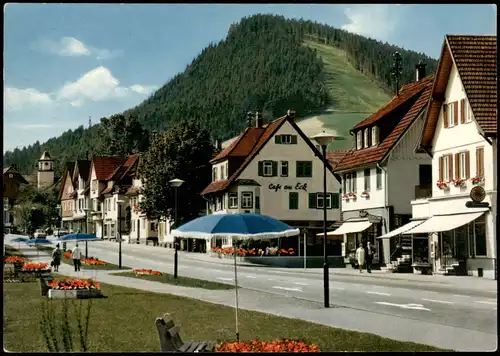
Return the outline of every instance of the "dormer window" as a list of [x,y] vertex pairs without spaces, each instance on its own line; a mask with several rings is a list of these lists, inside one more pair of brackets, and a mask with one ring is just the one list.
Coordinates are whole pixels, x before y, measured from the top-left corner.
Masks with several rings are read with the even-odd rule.
[[365,128],[364,131],[364,148],[367,148],[371,146],[371,132],[370,128]]
[[213,181],[216,181],[217,179],[218,172],[217,171],[217,167],[214,167],[213,170]]
[[371,141],[372,139],[371,145],[373,146],[377,146],[379,143],[379,128],[376,126],[375,126],[371,128]]
[[221,179],[225,179],[225,167],[223,164],[221,167]]
[[276,135],[275,138],[275,143],[278,144],[297,144],[297,135],[285,134],[281,135]]
[[356,143],[357,141],[356,147],[358,150],[362,149],[363,145],[362,147],[362,130],[360,130],[356,133],[357,137],[357,139]]

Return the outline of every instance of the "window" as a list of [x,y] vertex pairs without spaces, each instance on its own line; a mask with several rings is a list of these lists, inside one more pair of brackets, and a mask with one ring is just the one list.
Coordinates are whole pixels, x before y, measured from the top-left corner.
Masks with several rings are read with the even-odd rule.
[[150,223],[150,231],[156,231],[156,227],[154,222]]
[[289,192],[289,208],[290,210],[294,210],[298,209],[299,201],[299,196],[298,192]]
[[9,203],[8,198],[4,198],[4,210],[9,210]]
[[350,173],[346,174],[345,175],[345,180],[344,189],[344,193],[348,193],[351,192],[351,182],[352,178]]
[[461,102],[461,118],[460,122],[463,123],[467,123],[472,121],[472,111],[469,103],[467,99],[462,99]]
[[[324,205],[323,193],[316,193],[316,205],[317,209],[323,209],[324,207],[323,203]],[[327,193],[326,196],[326,207],[327,209],[331,209],[332,207],[332,193]]]
[[466,179],[467,177],[467,171],[466,162],[467,164],[466,156],[466,152],[462,152],[458,154],[457,155],[458,161],[456,165],[458,170],[457,174],[457,178],[462,179]]
[[107,238],[108,234],[108,226],[106,223],[103,227],[103,236],[106,236]]
[[363,131],[359,130],[356,135],[357,139],[356,147],[358,150],[362,149],[363,145],[362,147],[362,132]]
[[373,126],[375,127],[372,127],[371,132],[372,140],[371,145],[373,146],[377,146],[379,142],[379,128],[377,126]]
[[312,162],[310,161],[297,161],[296,164],[296,177],[312,177]]
[[217,167],[214,167],[213,169],[213,173],[212,180],[215,181],[217,180]]
[[452,155],[448,154],[450,155],[445,155],[440,157],[439,166],[439,176],[441,181],[447,182],[451,181],[452,177],[453,168]]
[[364,172],[364,191],[370,191],[370,183],[371,173],[371,169],[365,169]]
[[114,212],[116,210],[117,202],[116,196],[113,200],[112,198],[112,208]]
[[263,175],[266,176],[273,176],[273,161],[264,161],[263,164]]
[[357,172],[353,172],[352,175],[352,183],[351,192],[352,192],[356,193],[357,191]]
[[288,161],[281,161],[280,174],[281,177],[288,177]]
[[452,127],[458,125],[458,101],[457,101],[443,105],[443,115],[445,119],[444,124],[445,128],[450,127]]
[[12,179],[13,179],[13,174],[11,173],[9,173],[9,178]]
[[110,227],[110,235],[111,237],[115,237],[115,224],[111,224]]
[[241,207],[244,208],[252,208],[253,204],[253,193],[251,192],[242,192],[241,200]]
[[275,143],[278,144],[297,144],[297,135],[283,134],[285,135],[276,135],[275,138]]
[[486,235],[486,225],[485,216],[484,214],[474,221],[474,230],[475,252],[475,256],[487,256]]
[[371,146],[371,132],[370,128],[366,128],[365,130],[364,128],[364,147],[367,148]]
[[220,176],[221,174],[221,179],[225,179],[225,167],[224,165],[220,167],[221,169],[221,171]]
[[238,194],[236,193],[229,193],[229,208],[238,208]]
[[476,149],[476,176],[480,177],[484,177],[484,149],[483,147],[479,147],[477,148]]
[[377,167],[376,170],[376,186],[377,190],[378,190],[382,189],[382,169],[381,169]]
[[339,209],[340,205],[340,198],[339,193],[330,193],[331,197],[331,204],[332,204],[331,208],[335,209]]

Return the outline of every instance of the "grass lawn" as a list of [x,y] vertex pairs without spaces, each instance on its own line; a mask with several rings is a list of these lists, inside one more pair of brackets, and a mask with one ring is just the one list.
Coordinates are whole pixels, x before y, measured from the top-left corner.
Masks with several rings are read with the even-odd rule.
[[133,272],[122,272],[118,273],[112,273],[113,275],[129,277],[170,284],[182,286],[187,287],[199,288],[213,290],[225,290],[234,289],[233,285],[222,283],[209,281],[179,276],[176,280],[171,274],[153,275],[137,275]]
[[[88,340],[88,350],[98,352],[159,351],[159,339],[154,322],[156,318],[168,312],[180,327],[183,340],[234,341],[234,308],[200,301],[188,298],[149,292],[117,286],[101,284],[102,291],[108,298],[92,300],[92,304]],[[257,312],[241,310],[239,315],[241,340],[250,340],[256,337],[262,340],[272,340],[282,338],[301,339],[308,342],[318,344],[323,351],[440,351],[439,349],[429,346],[391,340],[374,335],[338,329],[294,319],[290,319]],[[38,283],[4,284],[4,349],[13,352],[47,352],[45,341],[40,331],[39,322],[41,306],[44,298],[40,296],[40,288]],[[62,301],[53,300],[56,307]],[[81,300],[85,306],[89,300]],[[73,339],[78,338],[75,332]]]

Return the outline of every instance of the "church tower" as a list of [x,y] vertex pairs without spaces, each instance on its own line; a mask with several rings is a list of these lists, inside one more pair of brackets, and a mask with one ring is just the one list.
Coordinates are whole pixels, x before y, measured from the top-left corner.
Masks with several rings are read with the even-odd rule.
[[54,184],[55,173],[54,170],[54,162],[48,152],[44,151],[42,155],[38,161],[38,165],[37,182],[38,188],[50,186]]

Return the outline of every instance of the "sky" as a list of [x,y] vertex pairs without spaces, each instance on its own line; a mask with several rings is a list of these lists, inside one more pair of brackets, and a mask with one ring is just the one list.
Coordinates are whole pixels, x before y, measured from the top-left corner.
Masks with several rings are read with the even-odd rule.
[[269,13],[315,21],[423,53],[438,59],[445,34],[496,34],[496,5],[486,4],[413,5],[383,4],[370,5],[310,4],[7,4],[4,9],[4,152],[32,144],[37,140],[41,143],[70,129],[74,129],[81,125],[96,124],[101,118],[122,112],[139,104],[176,74],[180,72],[208,45],[224,39],[231,24],[246,16],[259,13]]

